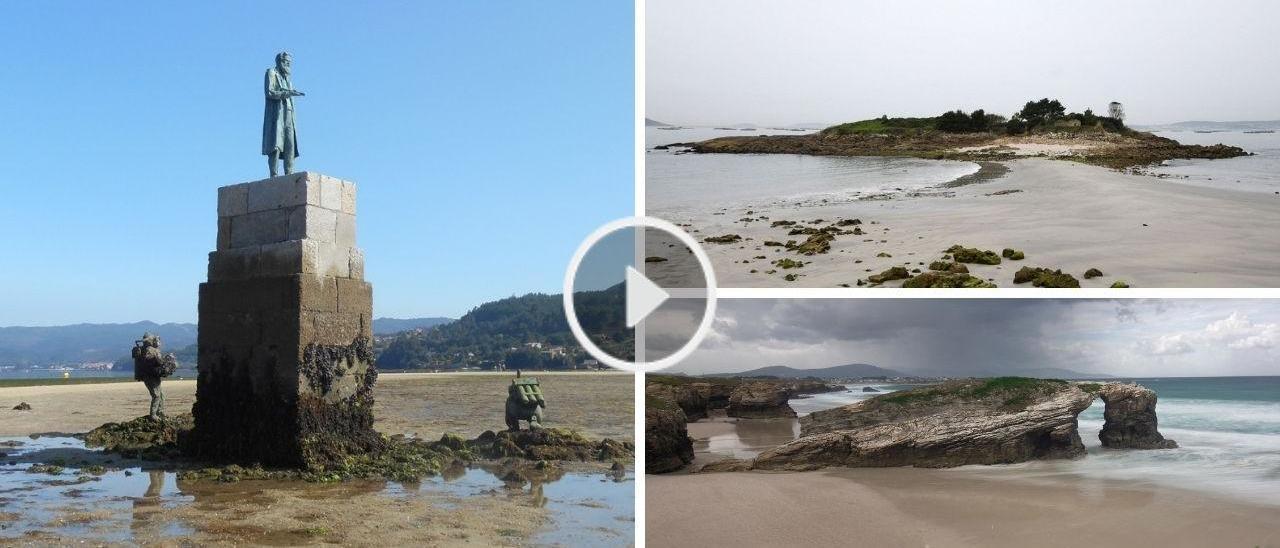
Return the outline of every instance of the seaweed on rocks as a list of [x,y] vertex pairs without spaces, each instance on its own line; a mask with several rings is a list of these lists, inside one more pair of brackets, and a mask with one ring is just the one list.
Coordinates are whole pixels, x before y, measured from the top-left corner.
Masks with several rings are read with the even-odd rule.
[[1045,268],[1023,267],[1016,272],[1013,280],[1015,284],[1020,284],[1030,282],[1036,287],[1055,288],[1080,288],[1079,281],[1072,276],[1059,270],[1052,270]]
[[703,241],[707,243],[734,243],[739,241],[742,239],[740,235],[736,234],[727,234],[720,236],[713,236],[704,238]]
[[870,283],[879,284],[889,281],[909,278],[910,274],[904,267],[896,266],[888,269],[878,274],[870,276],[867,279]]
[[967,248],[961,245],[956,244],[944,251],[950,254],[955,262],[980,264],[989,265],[997,265],[1001,263],[1001,258],[994,251],[988,250],[982,250],[975,248]]
[[992,288],[996,285],[966,273],[925,272],[906,280],[901,287],[908,288]]

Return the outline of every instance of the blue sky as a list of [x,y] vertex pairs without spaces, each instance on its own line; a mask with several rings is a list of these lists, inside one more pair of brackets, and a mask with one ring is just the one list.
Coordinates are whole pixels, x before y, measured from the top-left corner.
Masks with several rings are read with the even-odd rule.
[[558,292],[568,260],[581,239],[601,223],[633,213],[633,6],[622,2],[317,2],[269,4],[248,1],[203,3],[9,2],[0,7],[0,258],[0,326],[133,321],[195,321],[197,293],[216,234],[216,187],[266,177],[265,159],[260,154],[263,74],[281,48],[293,53],[294,85],[308,95],[297,100],[300,150],[297,169],[318,171],[358,183],[359,241],[367,256],[366,278],[374,285],[375,316],[457,316],[485,301],[532,291]]

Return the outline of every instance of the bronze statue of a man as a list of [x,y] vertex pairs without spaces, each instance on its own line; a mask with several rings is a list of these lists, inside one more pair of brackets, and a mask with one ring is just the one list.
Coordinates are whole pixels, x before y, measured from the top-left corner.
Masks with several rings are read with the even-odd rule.
[[277,161],[282,159],[285,174],[293,174],[293,160],[300,155],[296,135],[293,98],[306,95],[294,89],[291,82],[291,55],[286,52],[280,52],[275,59],[275,67],[267,70],[265,80],[265,104],[262,149],[262,153],[268,157],[270,177],[277,176]]
[[162,354],[160,350],[161,343],[158,336],[147,332],[141,340],[136,341],[132,353],[135,380],[143,382],[151,397],[151,402],[149,416],[154,420],[160,420],[163,416],[164,396],[160,386],[163,378],[172,375],[178,366],[174,353]]

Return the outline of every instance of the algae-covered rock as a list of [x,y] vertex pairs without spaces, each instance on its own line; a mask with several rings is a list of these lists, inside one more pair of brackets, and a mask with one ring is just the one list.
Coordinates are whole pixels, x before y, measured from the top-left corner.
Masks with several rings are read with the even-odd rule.
[[1004,248],[1001,253],[1001,257],[1013,260],[1022,260],[1025,258],[1025,254],[1021,251],[1010,248]]
[[1119,280],[1110,285],[1111,288],[1130,288],[1129,284],[1123,280]]
[[991,265],[996,265],[1001,263],[1001,258],[994,251],[988,250],[982,250],[975,248],[967,248],[957,244],[944,251],[950,254],[955,262]]
[[910,274],[905,267],[895,266],[878,274],[870,276],[867,278],[869,282],[877,284],[883,283],[889,281],[909,278]]
[[1099,269],[1095,268],[1090,268],[1083,275],[1085,279],[1090,279],[1098,277],[1102,277],[1104,275]]
[[1014,275],[1014,284],[1020,284],[1030,282],[1036,287],[1055,288],[1080,288],[1079,281],[1072,276],[1059,270],[1050,270],[1046,268],[1021,267]]
[[860,219],[845,219],[837,222],[836,226],[848,226],[859,225],[863,223]]
[[806,264],[802,261],[797,261],[789,258],[785,258],[774,261],[773,264],[778,267],[784,269],[801,268]]
[[12,408],[14,410],[24,411],[28,411],[32,409],[31,405],[26,402],[21,402]]
[[831,249],[830,241],[834,240],[834,236],[827,232],[821,232],[810,235],[804,242],[789,248],[799,254],[810,255],[826,253]]
[[610,439],[592,440],[575,431],[561,428],[540,428],[532,430],[485,432],[475,439],[467,443],[467,448],[479,457],[493,459],[516,457],[534,460],[561,461],[598,461],[607,462],[618,459],[630,459],[634,453],[634,445],[628,442],[621,442]]
[[155,420],[145,415],[123,423],[107,423],[94,429],[84,436],[86,446],[92,448],[101,448],[108,453],[116,453],[129,458],[138,458],[146,460],[157,460],[177,458],[181,454],[179,445],[180,439],[185,438],[195,425],[191,414],[187,413]]
[[925,272],[906,280],[901,287],[908,288],[989,288],[996,287],[994,284],[968,274],[964,273]]
[[773,221],[770,226],[772,227],[789,226],[797,224],[795,221],[785,220],[779,220],[777,221]]
[[965,264],[946,261],[934,261],[929,264],[928,268],[931,270],[954,273],[965,274],[970,272]]
[[703,241],[707,243],[734,243],[739,241],[742,239],[740,235],[734,234],[725,234],[727,235],[706,237]]

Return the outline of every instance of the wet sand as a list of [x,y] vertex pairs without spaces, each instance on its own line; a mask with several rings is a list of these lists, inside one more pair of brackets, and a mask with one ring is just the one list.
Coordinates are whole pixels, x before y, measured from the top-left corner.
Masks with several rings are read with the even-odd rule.
[[[504,403],[511,373],[395,373],[380,375],[375,392],[375,428],[387,434],[404,434],[434,439],[449,431],[473,438],[486,430],[504,427]],[[108,422],[121,422],[146,414],[150,400],[145,388],[138,382],[36,386],[0,388],[0,437],[44,433],[82,433]],[[547,422],[551,424],[578,429],[593,437],[607,437],[630,441],[633,437],[633,378],[630,373],[598,372],[535,373],[548,397]],[[174,413],[188,412],[194,402],[195,380],[171,380],[163,383],[167,410]],[[33,407],[29,412],[10,409],[24,400]]]
[[[538,480],[509,482],[486,470],[459,467],[415,483],[355,481],[330,484],[249,480],[230,484],[207,481],[179,481],[174,472],[147,468],[146,464],[86,449],[78,439],[48,435],[57,432],[84,432],[105,422],[130,419],[146,412],[148,399],[140,383],[91,384],[0,388],[0,435],[9,438],[0,449],[8,455],[0,465],[0,544],[66,545],[91,540],[96,544],[296,545],[307,544],[378,545],[503,546],[559,544],[622,546],[632,541],[634,513],[633,473],[617,479],[598,467],[572,467]],[[377,388],[376,427],[383,432],[436,438],[448,430],[469,436],[504,427],[502,406],[511,374],[412,374],[381,375]],[[548,424],[579,429],[589,436],[633,439],[633,377],[626,373],[536,373],[549,400]],[[167,410],[188,411],[194,398],[194,380],[166,381]],[[27,471],[33,463],[65,462],[65,470],[46,474]],[[31,403],[32,411],[9,410],[20,401]],[[106,465],[106,472],[89,472],[91,464]]]
[[769,473],[758,472],[647,476],[647,541],[650,546],[908,546],[948,547],[953,546],[1280,546],[1280,507],[1244,504],[1195,493],[1134,482],[1065,481],[1049,484],[1015,479],[994,480],[957,470],[897,469],[833,469],[813,472]]
[[[1000,252],[1004,247],[1024,251],[1027,259],[991,266],[968,264],[971,274],[1002,287],[1031,287],[1012,283],[1014,272],[1023,266],[1057,268],[1075,276],[1083,287],[1107,287],[1119,279],[1135,287],[1280,287],[1280,205],[1280,195],[1206,188],[1066,161],[1032,158],[1004,162],[1011,170],[1001,178],[981,183],[931,189],[909,196],[801,207],[789,205],[751,207],[751,212],[710,209],[700,218],[666,217],[660,210],[649,213],[686,227],[696,239],[738,233],[742,242],[704,244],[721,287],[833,287],[850,284],[894,266],[927,270],[927,264],[942,257],[944,249],[956,244]],[[805,257],[778,247],[763,246],[764,241],[804,240],[805,236],[788,236],[789,227],[769,227],[773,221],[809,221],[824,219],[819,227],[838,219],[861,219],[864,235],[838,235],[827,253]],[[687,261],[646,264],[646,275],[663,285],[665,276],[686,277]],[[770,263],[783,257],[806,262],[802,268],[781,269]],[[1098,267],[1105,276],[1085,281],[1083,272]],[[786,274],[797,274],[796,281],[786,281]],[[763,216],[769,220],[742,221]]]

